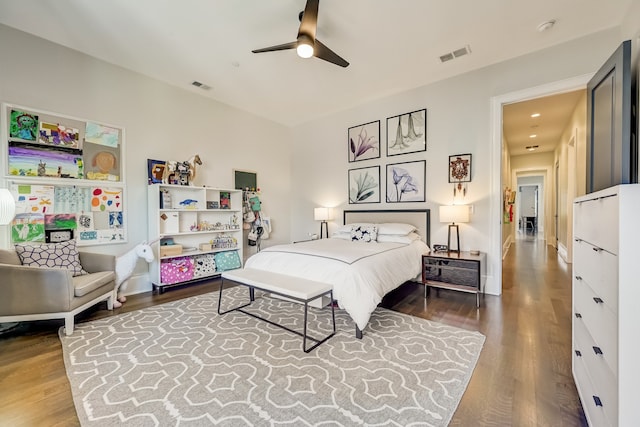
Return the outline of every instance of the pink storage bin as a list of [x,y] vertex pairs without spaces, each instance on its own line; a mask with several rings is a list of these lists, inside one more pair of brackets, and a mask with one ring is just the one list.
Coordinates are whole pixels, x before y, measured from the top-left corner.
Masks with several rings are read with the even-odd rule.
[[162,260],[160,267],[160,272],[161,282],[165,284],[171,284],[186,281],[193,279],[194,269],[194,262],[192,258],[188,257],[179,257],[166,260]]

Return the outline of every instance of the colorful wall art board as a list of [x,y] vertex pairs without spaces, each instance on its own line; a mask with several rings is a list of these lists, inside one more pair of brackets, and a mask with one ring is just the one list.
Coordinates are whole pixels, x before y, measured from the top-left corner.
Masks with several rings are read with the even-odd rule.
[[45,229],[76,229],[77,225],[76,214],[52,214],[50,215],[45,215],[44,218],[45,222],[44,223]]

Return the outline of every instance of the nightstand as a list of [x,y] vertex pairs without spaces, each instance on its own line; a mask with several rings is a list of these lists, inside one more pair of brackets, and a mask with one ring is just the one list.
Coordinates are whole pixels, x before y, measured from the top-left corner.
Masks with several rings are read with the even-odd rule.
[[476,294],[476,305],[480,308],[480,295],[484,290],[484,283],[486,279],[486,254],[481,252],[477,255],[473,255],[468,252],[462,252],[458,253],[450,252],[432,252],[422,256],[422,281],[425,286],[425,299],[429,287],[453,290]]

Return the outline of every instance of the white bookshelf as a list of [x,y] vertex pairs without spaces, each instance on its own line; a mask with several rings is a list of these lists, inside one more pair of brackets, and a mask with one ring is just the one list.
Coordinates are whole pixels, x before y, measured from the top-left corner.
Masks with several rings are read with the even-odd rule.
[[[163,263],[174,261],[184,262],[186,257],[196,263],[208,256],[212,257],[221,252],[236,251],[241,261],[243,259],[242,230],[242,191],[231,189],[161,184],[151,184],[148,189],[148,228],[149,241],[160,240],[152,245],[156,260],[150,265],[150,277],[155,288],[162,292],[168,287],[217,277],[221,272],[217,270],[189,277],[179,281],[172,281],[163,276],[161,269]],[[160,256],[161,241],[172,239],[174,244],[182,246],[182,253]],[[229,196],[227,205],[220,199],[225,193]],[[212,248],[202,249],[200,244],[211,244]]]

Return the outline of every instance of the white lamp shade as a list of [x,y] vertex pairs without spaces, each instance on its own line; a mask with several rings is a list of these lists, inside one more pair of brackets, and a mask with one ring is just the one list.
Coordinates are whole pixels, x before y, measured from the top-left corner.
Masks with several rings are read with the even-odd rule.
[[439,212],[440,222],[449,223],[464,223],[469,222],[469,205],[444,205],[439,207]]
[[331,215],[330,208],[324,207],[320,207],[318,208],[314,208],[314,220],[319,221],[323,221],[332,220]]
[[13,219],[15,215],[15,201],[12,194],[10,193],[8,189],[0,189],[0,225],[5,225],[10,224]]

